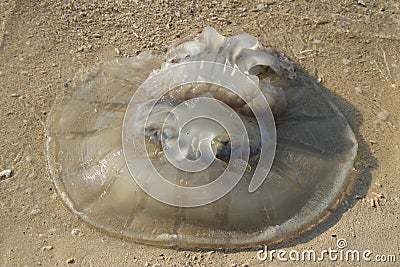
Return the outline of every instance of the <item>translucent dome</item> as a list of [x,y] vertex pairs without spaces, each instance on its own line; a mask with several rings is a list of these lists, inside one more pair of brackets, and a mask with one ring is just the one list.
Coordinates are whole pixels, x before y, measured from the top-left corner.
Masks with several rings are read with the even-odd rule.
[[48,120],[47,139],[48,161],[53,179],[64,202],[73,212],[91,225],[138,242],[168,246],[217,248],[242,247],[279,242],[300,234],[326,217],[331,209],[336,207],[348,183],[348,178],[357,150],[356,139],[346,119],[320,86],[279,52],[262,46],[255,37],[245,34],[225,38],[211,28],[205,28],[202,34],[173,48],[165,55],[147,51],[136,57],[114,60],[103,64],[83,78],[75,80],[72,87],[65,90],[63,95],[58,97]]

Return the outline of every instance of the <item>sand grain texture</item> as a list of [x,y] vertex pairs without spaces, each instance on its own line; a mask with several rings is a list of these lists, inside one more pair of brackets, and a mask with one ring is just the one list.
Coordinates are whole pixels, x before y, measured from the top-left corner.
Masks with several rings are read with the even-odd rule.
[[[212,26],[226,36],[246,32],[256,36],[263,44],[280,49],[321,82],[348,119],[359,140],[359,151],[354,167],[354,188],[339,209],[325,222],[298,239],[269,248],[291,250],[315,249],[319,254],[323,249],[336,249],[337,239],[346,239],[348,249],[371,250],[373,254],[394,255],[400,262],[400,137],[399,133],[400,75],[400,3],[394,0],[365,1],[366,8],[351,1],[212,1],[75,1],[47,0],[43,1],[0,1],[0,92],[1,96],[0,115],[0,171],[11,168],[12,174],[9,179],[0,178],[0,266],[69,265],[92,266],[277,266],[281,263],[275,258],[273,262],[257,260],[257,248],[238,251],[175,250],[141,245],[107,235],[86,225],[63,205],[57,194],[46,167],[44,131],[47,117],[56,96],[68,88],[68,84],[75,76],[103,61],[117,57],[134,56],[137,52],[149,49],[164,51],[175,39],[195,33],[205,26]],[[339,262],[339,265],[367,266],[375,263]],[[317,263],[308,261],[303,264],[313,266]],[[376,196],[375,207],[371,207],[371,202]],[[382,266],[396,265],[382,262]],[[326,259],[325,265],[334,263]]]

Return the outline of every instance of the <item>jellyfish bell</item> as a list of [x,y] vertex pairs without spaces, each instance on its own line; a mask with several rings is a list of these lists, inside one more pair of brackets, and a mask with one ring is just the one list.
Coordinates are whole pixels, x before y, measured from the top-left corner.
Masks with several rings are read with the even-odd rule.
[[326,217],[342,197],[349,180],[349,173],[358,148],[355,137],[346,119],[322,88],[278,51],[263,47],[255,37],[247,34],[225,37],[208,26],[198,36],[175,45],[164,55],[146,51],[135,57],[106,62],[82,79],[77,79],[71,88],[58,97],[49,116],[47,128],[47,154],[51,175],[63,201],[73,212],[90,224],[105,231],[143,243],[182,247],[233,248],[275,243],[297,236]]

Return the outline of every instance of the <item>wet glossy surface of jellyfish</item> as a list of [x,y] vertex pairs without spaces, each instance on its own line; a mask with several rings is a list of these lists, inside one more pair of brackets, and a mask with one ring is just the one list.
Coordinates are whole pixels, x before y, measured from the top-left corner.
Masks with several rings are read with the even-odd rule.
[[[49,117],[47,133],[47,152],[51,175],[64,203],[76,214],[89,224],[113,234],[148,244],[183,247],[232,248],[275,243],[297,236],[321,221],[338,205],[349,182],[349,175],[357,149],[355,137],[346,119],[320,86],[279,52],[262,46],[255,37],[245,34],[224,38],[212,28],[206,28],[199,36],[172,47],[166,55],[146,51],[137,57],[118,59],[104,63],[77,81],[58,98]],[[206,204],[198,204],[197,200],[207,197],[219,188],[229,187],[228,191]],[[165,181],[158,181],[154,173],[161,175]],[[262,173],[262,180],[255,179],[256,174]],[[159,201],[165,197],[174,201]],[[168,188],[175,184],[177,191]],[[241,174],[237,180],[232,174]],[[227,180],[220,180],[224,173]],[[159,198],[151,194],[157,191]]]

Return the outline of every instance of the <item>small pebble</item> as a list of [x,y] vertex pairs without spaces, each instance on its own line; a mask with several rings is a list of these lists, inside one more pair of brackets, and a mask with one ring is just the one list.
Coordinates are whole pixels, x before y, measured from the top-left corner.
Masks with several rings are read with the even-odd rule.
[[14,93],[9,96],[13,97],[19,97],[20,95],[16,93]]
[[53,246],[47,245],[49,246],[44,246],[42,247],[42,251],[45,251],[46,249],[46,251],[54,249],[53,248]]
[[76,228],[74,228],[71,230],[71,234],[77,236],[81,236],[82,235],[80,229]]
[[382,111],[377,114],[377,116],[379,119],[384,121],[387,120],[389,116],[389,112],[385,110],[386,111]]
[[5,170],[4,170],[0,172],[0,178],[4,178],[2,177],[6,178],[6,179],[11,177],[12,170],[8,169],[7,169]]
[[343,64],[347,65],[351,63],[351,60],[349,59],[343,58],[342,61]]
[[263,4],[259,4],[257,7],[257,9],[261,10],[262,9],[266,6]]
[[35,208],[31,210],[31,215],[36,215],[40,213],[42,211],[38,208]]
[[355,87],[355,89],[356,93],[362,94],[360,93],[362,93],[362,89],[359,87]]
[[71,264],[75,263],[75,259],[73,258],[68,258],[66,261],[67,264]]
[[364,7],[368,6],[361,0],[353,0],[359,5]]

